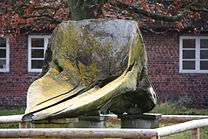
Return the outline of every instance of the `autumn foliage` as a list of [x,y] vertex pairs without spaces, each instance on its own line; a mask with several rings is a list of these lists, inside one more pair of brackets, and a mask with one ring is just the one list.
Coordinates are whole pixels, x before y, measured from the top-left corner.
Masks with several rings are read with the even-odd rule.
[[[113,18],[128,19],[137,20],[140,26],[149,30],[158,29],[156,28],[165,27],[173,29],[178,30],[189,28],[196,31],[202,31],[205,29],[204,24],[208,24],[207,22],[208,16],[208,0],[143,0],[78,0],[83,2],[83,3],[91,8],[92,12],[96,18]],[[68,4],[66,0],[4,0],[0,2],[0,35],[15,34],[22,32],[37,32],[48,31],[52,30],[60,23],[65,20],[69,20],[71,16]],[[203,23],[199,24],[197,22],[202,20]],[[76,8],[76,4],[72,6]]]
[[41,1],[43,0],[6,0],[2,2],[0,2],[0,33],[1,35],[5,34],[16,33],[20,33],[21,30],[36,31],[50,30],[55,28],[57,24],[58,24],[62,22],[64,20],[68,20],[69,18],[69,14],[67,6],[63,1],[51,0]]

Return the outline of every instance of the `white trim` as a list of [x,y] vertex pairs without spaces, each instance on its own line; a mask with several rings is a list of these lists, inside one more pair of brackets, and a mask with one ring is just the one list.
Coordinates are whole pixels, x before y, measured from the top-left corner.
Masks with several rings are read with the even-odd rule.
[[[200,59],[200,50],[208,50],[207,48],[200,48],[200,39],[208,39],[208,36],[180,36],[179,43],[179,72],[182,73],[208,73],[208,70],[200,70],[200,61],[208,61],[208,59]],[[183,43],[183,39],[195,39],[195,48],[183,48],[182,43]],[[195,50],[195,59],[183,59],[183,50]],[[195,61],[195,69],[193,70],[184,70],[183,67],[183,61]]]
[[[42,72],[42,69],[34,69],[31,67],[32,63],[32,60],[44,60],[44,58],[32,58],[32,57],[31,53],[33,49],[44,49],[44,54],[45,56],[45,52],[47,48],[48,43],[48,39],[51,37],[48,35],[29,35],[28,38],[28,72]],[[34,38],[43,38],[44,40],[44,46],[43,48],[39,47],[41,48],[32,48],[31,39]]]
[[196,41],[196,45],[195,54],[195,68],[199,73],[200,71],[200,64],[199,66],[200,60],[200,39],[198,38],[194,41]]
[[9,38],[6,37],[5,40],[6,38],[6,47],[4,48],[0,48],[2,49],[6,49],[6,57],[5,58],[1,58],[1,60],[6,60],[6,68],[2,69],[0,69],[0,72],[9,72],[10,68],[10,51]]

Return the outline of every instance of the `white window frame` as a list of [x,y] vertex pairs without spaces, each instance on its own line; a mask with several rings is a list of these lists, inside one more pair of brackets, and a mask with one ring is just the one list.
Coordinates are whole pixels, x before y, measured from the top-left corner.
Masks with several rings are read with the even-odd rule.
[[[32,49],[44,49],[44,54],[45,56],[45,52],[47,48],[49,39],[50,39],[50,35],[29,35],[28,38],[28,72],[42,72],[42,69],[35,69],[31,67],[32,65],[32,60],[44,60],[44,58],[32,58]],[[31,39],[34,38],[43,38],[44,40],[44,47],[42,48],[32,48]]]
[[[200,70],[200,61],[204,61],[202,60],[200,60],[200,50],[208,50],[208,48],[200,48],[200,39],[208,39],[208,36],[180,36],[179,49],[179,72],[182,73],[208,73],[208,70]],[[195,45],[196,43],[195,50],[195,69],[193,70],[184,70],[183,67],[183,50],[193,50],[193,48],[183,48],[183,39],[195,39]],[[205,60],[207,60],[206,58]]]
[[6,60],[6,68],[2,69],[0,67],[0,72],[9,72],[10,66],[9,68],[10,63],[9,65],[10,59],[10,51],[9,38],[6,37],[5,40],[6,38],[6,48],[1,48],[0,46],[0,49],[6,49],[6,57],[4,58],[0,58],[2,60]]

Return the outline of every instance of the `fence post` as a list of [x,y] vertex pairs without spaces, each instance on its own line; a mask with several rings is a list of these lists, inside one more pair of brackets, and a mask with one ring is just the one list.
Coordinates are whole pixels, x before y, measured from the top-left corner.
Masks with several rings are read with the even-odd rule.
[[151,138],[149,139],[160,139],[160,137],[159,136],[155,136]]
[[191,139],[200,139],[200,129],[198,128],[194,129],[191,131]]
[[19,123],[19,128],[30,128],[30,123],[22,121],[20,122]]

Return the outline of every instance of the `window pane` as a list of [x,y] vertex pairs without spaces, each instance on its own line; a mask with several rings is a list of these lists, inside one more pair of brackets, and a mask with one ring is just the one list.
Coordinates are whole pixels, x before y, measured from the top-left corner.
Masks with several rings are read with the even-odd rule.
[[0,58],[6,58],[6,49],[0,49]]
[[0,60],[0,69],[5,69],[6,67],[6,60]]
[[0,38],[0,47],[6,47],[6,39],[4,38]]
[[195,70],[195,61],[183,61],[183,69],[186,70]]
[[208,48],[208,39],[201,39],[200,42],[200,47],[203,48]]
[[208,50],[201,50],[200,53],[200,59],[208,59]]
[[201,61],[200,64],[200,70],[208,70],[208,61]]
[[44,60],[33,60],[31,61],[32,65],[32,67],[31,65],[32,69],[42,69],[43,61]]
[[195,50],[183,50],[183,59],[195,59]]
[[32,49],[32,58],[44,58],[44,49]]
[[44,38],[32,38],[31,41],[32,47],[43,47],[44,49]]
[[183,48],[195,48],[195,39],[183,39]]

